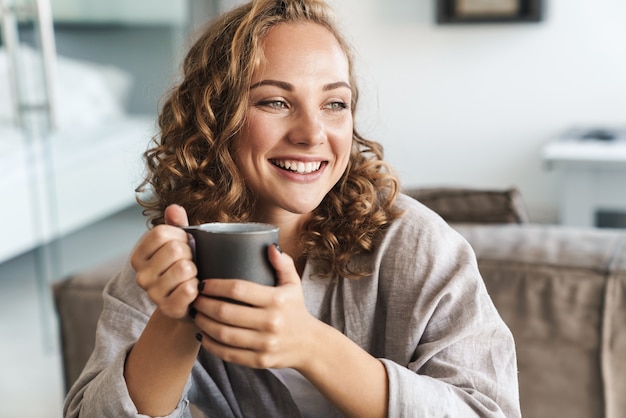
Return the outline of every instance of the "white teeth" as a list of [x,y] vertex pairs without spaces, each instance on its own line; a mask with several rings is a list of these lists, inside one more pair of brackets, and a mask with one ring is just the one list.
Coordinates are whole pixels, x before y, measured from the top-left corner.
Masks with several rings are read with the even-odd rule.
[[307,162],[288,160],[273,160],[274,164],[282,168],[301,174],[307,174],[319,170],[321,165],[321,161],[315,162]]

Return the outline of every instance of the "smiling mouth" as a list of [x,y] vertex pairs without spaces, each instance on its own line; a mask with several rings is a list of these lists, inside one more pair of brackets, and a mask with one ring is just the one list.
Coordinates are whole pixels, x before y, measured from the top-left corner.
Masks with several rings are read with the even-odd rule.
[[300,174],[309,174],[318,171],[321,167],[323,161],[310,162],[306,162],[291,160],[270,160],[272,164],[284,170]]

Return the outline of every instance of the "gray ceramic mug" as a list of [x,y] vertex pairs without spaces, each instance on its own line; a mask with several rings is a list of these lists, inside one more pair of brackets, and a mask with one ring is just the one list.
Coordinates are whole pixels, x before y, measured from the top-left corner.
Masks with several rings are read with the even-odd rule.
[[242,279],[265,285],[272,286],[276,285],[276,276],[267,256],[268,246],[278,243],[279,228],[273,225],[260,223],[208,223],[195,226],[183,227],[185,231],[192,235],[195,242],[194,255],[194,262],[198,268],[198,280],[213,278],[231,278]]

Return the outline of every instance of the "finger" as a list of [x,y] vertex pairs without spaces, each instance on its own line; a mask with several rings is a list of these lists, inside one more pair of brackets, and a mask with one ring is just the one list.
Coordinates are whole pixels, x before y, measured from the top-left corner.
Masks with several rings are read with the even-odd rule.
[[256,329],[260,330],[266,328],[264,325],[266,314],[258,308],[253,306],[237,303],[232,300],[218,299],[211,297],[198,297],[192,305],[205,318],[219,324],[249,329]]
[[140,239],[131,256],[131,264],[135,270],[143,268],[145,264],[149,262],[162,247],[167,243],[171,241],[177,241],[186,244],[187,246],[188,240],[186,232],[180,228],[167,225],[158,225],[149,231]]
[[198,294],[197,285],[198,281],[194,278],[187,280],[180,283],[175,287],[165,300],[165,302],[159,305],[160,309],[167,315],[174,318],[183,318],[188,315],[189,305],[194,301]]
[[176,204],[172,204],[167,207],[164,212],[165,223],[169,225],[178,226],[188,226],[189,224],[187,214],[185,209],[181,206]]
[[202,280],[200,287],[200,293],[213,298],[218,298],[231,300],[239,303],[257,307],[266,306],[270,304],[275,296],[273,296],[274,287],[264,285],[241,279],[208,279]]
[[[138,252],[133,254],[131,262],[136,272],[136,278],[141,287],[145,289],[150,286],[153,281],[159,280],[160,277],[177,262],[183,260],[187,260],[190,264],[192,260],[192,253],[188,243],[177,239],[164,242],[156,251],[147,258],[147,256]],[[154,239],[159,243],[163,240],[159,238]],[[181,237],[186,238],[186,234],[183,233]],[[148,244],[149,245],[157,246],[158,244],[153,244]],[[193,265],[195,275],[195,264],[194,267]]]
[[300,278],[295,267],[293,260],[290,256],[282,252],[277,244],[273,245],[270,245],[268,249],[268,257],[276,272],[277,278],[277,285],[280,286],[282,285],[300,283]]
[[150,259],[150,263],[145,266],[146,273],[158,276],[162,275],[180,261],[185,261],[192,262],[193,258],[191,249],[187,243],[176,240],[172,240],[163,244]]
[[196,325],[207,335],[216,341],[227,346],[248,349],[253,349],[258,342],[259,338],[259,334],[257,330],[235,326],[214,320],[214,319],[205,315],[205,313],[197,313],[195,319]]
[[281,366],[274,360],[274,356],[270,353],[265,353],[245,348],[230,346],[222,343],[205,333],[201,333],[201,344],[205,350],[219,358],[229,363],[233,363],[252,368],[263,369]]
[[197,286],[198,282],[196,278],[197,272],[196,266],[191,260],[185,259],[174,261],[164,272],[158,274],[143,270],[137,273],[136,279],[140,287],[146,290],[152,299],[156,302],[161,302],[168,298],[180,284],[190,280],[195,280],[195,293],[197,296]]
[[198,314],[195,323],[202,332],[202,346],[209,352],[225,361],[255,368],[277,367],[276,361],[280,358],[280,346],[278,338],[271,336],[269,338],[254,330],[228,326],[211,320]]

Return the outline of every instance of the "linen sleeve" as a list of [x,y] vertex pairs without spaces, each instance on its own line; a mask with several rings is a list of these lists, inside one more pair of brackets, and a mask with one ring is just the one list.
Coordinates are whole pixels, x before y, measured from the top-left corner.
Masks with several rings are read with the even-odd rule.
[[[63,413],[66,418],[139,417],[147,417],[138,413],[129,395],[123,373],[126,356],[140,335],[155,307],[143,292],[135,283],[133,271],[128,262],[123,271],[116,276],[105,288],[103,294],[103,310],[99,319],[94,350],[83,371],[66,396]],[[189,378],[178,405],[167,418],[182,417],[191,418],[188,406],[189,402],[186,395],[191,385]]]
[[478,270],[475,254],[468,243],[455,231],[434,215],[427,214],[413,221],[405,222],[388,236],[380,272],[383,285],[387,309],[385,324],[385,357],[380,359],[386,367],[389,383],[389,417],[520,417],[520,413],[515,347],[512,334],[501,318],[491,300]]

